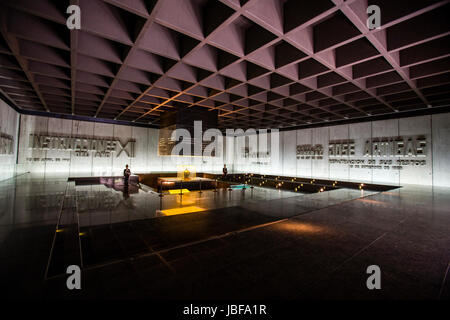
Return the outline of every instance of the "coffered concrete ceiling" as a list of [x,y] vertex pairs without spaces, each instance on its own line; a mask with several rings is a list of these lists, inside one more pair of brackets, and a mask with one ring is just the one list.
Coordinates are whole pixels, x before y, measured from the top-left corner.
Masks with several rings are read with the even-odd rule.
[[[176,109],[186,113],[194,106],[219,111],[219,127],[287,128],[350,119],[368,119],[382,115],[445,107],[450,104],[450,1],[424,0],[319,0],[309,1],[287,0],[69,0],[0,0],[1,23],[0,52],[0,92],[20,109],[30,112],[84,116],[157,126],[162,112]],[[71,30],[66,27],[67,7],[73,3],[81,7],[81,30]],[[381,10],[381,29],[369,30],[366,25],[368,5],[377,4]]]

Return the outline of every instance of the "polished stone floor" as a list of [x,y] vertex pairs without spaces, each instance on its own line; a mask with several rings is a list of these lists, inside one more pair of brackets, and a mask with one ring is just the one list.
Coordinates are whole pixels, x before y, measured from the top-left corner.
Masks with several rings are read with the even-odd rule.
[[[259,188],[242,190],[193,192],[182,195],[166,195],[161,198],[155,193],[138,189],[126,193],[100,185],[77,185],[64,179],[32,179],[26,175],[0,183],[0,285],[8,294],[7,298],[61,299],[134,298],[173,299],[450,299],[450,189],[407,186],[382,193],[346,189],[310,194]],[[66,267],[72,264],[82,266],[82,291],[66,290]],[[367,290],[368,265],[378,265],[381,270],[381,290]],[[191,208],[197,212],[181,214]]]

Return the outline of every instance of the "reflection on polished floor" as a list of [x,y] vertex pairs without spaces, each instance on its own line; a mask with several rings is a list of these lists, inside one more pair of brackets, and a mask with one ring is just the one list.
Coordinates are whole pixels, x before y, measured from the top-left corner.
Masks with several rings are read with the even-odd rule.
[[80,215],[80,226],[88,226],[135,220],[154,218],[164,215],[164,211],[172,209],[195,206],[202,209],[202,211],[226,207],[230,207],[252,202],[267,201],[297,196],[300,194],[293,192],[260,188],[249,189],[245,192],[238,190],[231,192],[224,189],[218,189],[217,192],[209,191],[200,192],[196,191],[182,194],[183,195],[165,193],[163,197],[159,197],[158,193],[150,191],[145,191],[138,189],[136,193],[120,192],[102,185],[89,185],[85,186],[75,186],[78,205],[78,211]]
[[[51,299],[56,298],[151,298],[155,299],[188,298],[218,299],[222,298],[353,299],[442,299],[450,297],[450,280],[447,274],[450,258],[450,188],[405,187],[385,192],[374,192],[346,189],[339,189],[321,193],[305,194],[264,188],[194,192],[183,195],[166,195],[161,198],[151,191],[123,192],[101,185],[77,185],[64,179],[32,179],[25,175],[0,183],[0,285],[8,292],[9,298]],[[67,291],[65,269],[70,263],[82,266],[82,291]],[[373,264],[379,265],[382,271],[382,290],[368,290],[366,267]],[[187,207],[201,208],[197,212],[164,216],[164,212]]]

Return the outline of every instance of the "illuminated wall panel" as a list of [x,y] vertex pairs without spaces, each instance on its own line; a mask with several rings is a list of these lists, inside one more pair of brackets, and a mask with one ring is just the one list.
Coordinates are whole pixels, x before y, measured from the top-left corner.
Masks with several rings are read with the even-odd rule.
[[0,181],[13,177],[15,173],[15,167],[17,151],[17,139],[18,121],[19,117],[18,113],[11,108],[5,103],[0,99]]
[[[199,157],[175,157],[158,155],[158,148],[159,130],[157,129],[72,120],[41,117],[37,116],[23,115],[21,121],[19,162],[18,169],[21,173],[29,172],[35,177],[54,177],[58,176],[65,177],[98,176],[121,175],[126,164],[130,165],[132,172],[170,172],[177,171],[179,165],[195,165],[197,171],[220,172],[224,162],[220,159],[215,159]],[[30,135],[38,135],[54,137],[73,137],[92,140],[111,140],[116,141],[129,151],[129,140],[134,142],[134,157],[125,152],[117,152],[109,156],[96,156],[94,151],[81,154],[74,151],[63,150],[56,148],[46,148],[36,149],[30,148]],[[122,149],[118,146],[117,151]]]
[[432,116],[432,136],[433,168],[432,166],[433,174],[433,185],[450,187],[450,117],[450,113]]
[[399,170],[400,178],[400,184],[416,184],[419,180],[422,185],[432,185],[432,166],[433,160],[431,134],[431,116],[423,116],[421,117],[416,117],[404,119],[399,119],[399,135],[403,137],[414,137],[419,135],[424,137],[426,140],[426,149],[425,151],[426,157],[416,157],[417,160],[426,159],[426,164],[418,167],[415,165],[407,165],[403,166],[402,170]]
[[[120,153],[117,157],[116,155],[112,156],[113,164],[113,175],[122,175],[126,164],[127,164],[135,171],[138,169],[130,166],[133,159],[138,163],[145,160],[146,153],[142,153],[145,150],[141,150],[140,156],[136,152],[135,158],[130,158],[125,152]],[[133,133],[132,135],[133,127],[129,126],[118,125],[114,125],[114,136],[112,136],[123,144],[127,143],[131,139],[133,139]],[[138,139],[146,139],[146,135],[142,136],[144,137]]]
[[310,154],[313,147],[312,140],[312,129],[306,129],[302,130],[296,130],[297,138],[297,144],[298,154],[296,154],[297,158],[296,164],[296,168],[297,176],[301,177],[305,177],[309,178],[312,177],[312,159],[313,155]]
[[312,178],[328,178],[329,176],[328,153],[329,127],[322,127],[318,128],[312,128],[312,145],[323,145],[324,151],[323,158],[319,160],[317,159],[312,160]]
[[[34,176],[39,177],[44,177],[47,168],[46,161],[42,161],[47,157],[47,150],[29,149],[29,136],[31,133],[48,134],[48,124],[49,118],[22,115],[20,122],[19,148],[18,155],[18,163],[17,170],[19,174],[29,172]],[[67,133],[72,133],[72,127],[71,125],[64,131]],[[70,154],[66,156],[70,159]]]
[[[125,164],[129,164],[133,172],[176,172],[179,165],[195,165],[197,172],[221,172],[223,163],[227,163],[230,172],[242,172],[292,176],[393,184],[395,185],[416,184],[442,186],[450,186],[450,166],[448,161],[450,153],[450,114],[435,115],[350,124],[279,132],[278,137],[269,133],[267,139],[271,159],[252,158],[251,153],[258,152],[256,140],[247,139],[250,156],[243,156],[241,152],[236,152],[243,147],[230,138],[226,144],[235,151],[230,160],[215,159],[200,157],[182,157],[158,156],[159,129],[155,129],[22,115],[20,130],[19,145],[17,173],[30,172],[35,176],[84,176],[121,175]],[[89,139],[104,139],[121,142],[122,148],[129,140],[134,142],[134,157],[125,151],[117,157],[117,152],[105,157],[95,156],[93,151],[82,157],[74,151],[63,151],[57,148],[37,149],[30,149],[30,133],[49,136],[74,136]],[[14,171],[14,158],[1,156],[3,176],[11,176]],[[2,116],[2,129],[12,133],[14,119],[6,122]],[[7,111],[5,117],[14,117],[14,112]],[[407,152],[409,140],[414,147]]]
[[[398,119],[392,119],[390,120],[386,120],[371,122],[371,130],[365,140],[366,140],[372,136],[375,137],[397,137],[399,134]],[[389,183],[395,185],[399,185],[400,181],[400,174],[398,169],[392,168],[389,170],[372,170],[372,181],[376,183]],[[373,157],[370,158],[373,159]]]
[[[371,138],[372,126],[372,122],[366,122],[364,123],[360,123],[352,124],[348,125],[349,131],[349,135],[348,139],[354,141],[355,145],[355,155],[350,155],[348,160],[358,160],[357,155],[363,154],[364,150],[364,142]],[[349,180],[353,180],[363,182],[372,182],[373,171],[372,169],[359,166],[354,165],[353,167],[349,167],[348,176]],[[369,159],[373,159],[370,156]]]
[[[23,115],[21,119],[21,126],[19,142],[19,150],[18,171],[23,172],[28,172],[37,177],[43,176],[52,177],[59,176],[68,177],[121,175],[126,164],[129,164],[134,172],[149,172],[148,165],[149,147],[148,138],[150,129],[101,123]],[[82,153],[71,150],[64,150],[60,147],[42,148],[37,149],[30,146],[30,135],[36,134],[53,137],[64,137],[105,141],[116,141],[128,149],[128,141],[134,141],[135,158],[123,151],[119,154],[121,147],[117,147],[117,152],[105,155],[94,151]],[[136,164],[135,169],[132,164]]]
[[149,154],[148,148],[148,129],[139,127],[132,127],[132,137],[135,141],[135,152],[136,156],[135,158],[131,158],[129,163],[135,172],[144,172],[148,170],[148,165],[147,161],[149,156],[137,156],[142,154],[147,155]]
[[[280,132],[280,161],[273,159],[269,165],[261,165],[257,168],[258,172],[270,174],[311,178],[318,178],[398,185],[411,184],[442,186],[450,186],[450,139],[450,114],[442,114],[358,123],[353,124],[286,131]],[[248,163],[235,161],[234,166],[235,172],[256,172],[249,170]],[[296,161],[293,163],[293,151],[296,155]]]
[[[66,152],[58,150],[47,150],[46,153],[46,158],[57,159],[61,159],[58,161],[54,161],[53,163],[45,162],[45,167],[51,165],[52,175],[60,175],[64,176],[71,169],[70,164],[71,166],[70,156]],[[67,120],[55,118],[48,118],[48,130],[46,130],[49,135],[57,135],[68,130],[72,130],[72,128],[68,126]],[[47,168],[45,168],[45,172],[47,172]]]
[[147,138],[148,136],[148,144],[147,151],[148,149],[147,158],[147,167],[150,171],[157,172],[161,172],[163,169],[163,158],[158,156],[159,130],[150,128],[151,129],[147,129],[148,131]]
[[297,131],[286,131],[281,133],[283,136],[283,150],[282,152],[283,156],[281,160],[283,164],[282,173],[284,175],[290,175],[294,172],[296,172],[296,155],[297,135]]
[[[348,149],[347,152],[344,152],[345,154],[338,157],[334,157],[335,162],[329,162],[329,173],[330,177],[334,177],[336,179],[349,179],[349,170],[350,166],[345,162],[350,160],[350,153]],[[333,141],[347,148],[349,139],[349,125],[341,125],[339,126],[329,127],[329,141]]]
[[[80,156],[75,152],[70,152],[71,159],[70,162],[70,176],[77,177],[90,176],[92,172],[92,167],[93,157],[91,153],[87,156]],[[72,136],[83,137],[94,137],[94,127],[95,123],[93,122],[76,121],[66,120],[68,128],[72,123]],[[52,175],[54,166],[53,162],[48,161],[47,165],[46,174]]]
[[[113,161],[113,157],[93,157],[92,162],[92,174],[95,176],[108,176],[113,174],[112,169]],[[114,126],[109,124],[101,123],[94,123],[94,129],[93,136],[101,138],[99,137],[109,138],[114,136]]]

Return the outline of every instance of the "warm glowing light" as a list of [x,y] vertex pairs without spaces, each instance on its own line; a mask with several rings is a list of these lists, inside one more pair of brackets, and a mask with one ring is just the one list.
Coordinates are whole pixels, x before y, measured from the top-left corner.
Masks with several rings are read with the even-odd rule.
[[85,232],[81,232],[80,231],[79,236],[84,236],[87,234]]
[[358,199],[358,201],[359,201],[370,204],[379,205],[385,206],[386,204],[385,202],[381,201],[374,200],[368,199]]
[[397,197],[400,195],[398,193],[392,192],[383,192],[383,194],[391,196],[395,196]]
[[284,231],[292,232],[305,233],[311,234],[320,233],[328,230],[322,226],[318,226],[306,223],[288,221],[283,223],[275,224],[274,227]]
[[207,210],[204,208],[199,207],[195,206],[186,206],[188,207],[177,208],[162,210],[161,209],[161,213],[167,216],[177,215],[191,213],[203,211]]
[[[180,194],[180,189],[173,189],[168,191],[170,192],[168,193],[173,194]],[[187,189],[181,189],[181,193],[188,193],[191,192]]]
[[177,168],[177,178],[180,180],[191,180],[195,178],[196,176],[196,167],[191,165],[178,165]]
[[63,231],[63,229],[56,229],[57,234],[58,233]]
[[197,199],[193,197],[193,196],[189,194],[190,195],[186,195],[186,197],[177,197],[176,200],[177,204],[179,204],[181,208],[181,206],[188,206],[197,204]]

